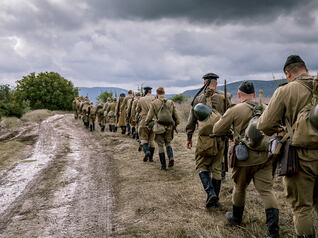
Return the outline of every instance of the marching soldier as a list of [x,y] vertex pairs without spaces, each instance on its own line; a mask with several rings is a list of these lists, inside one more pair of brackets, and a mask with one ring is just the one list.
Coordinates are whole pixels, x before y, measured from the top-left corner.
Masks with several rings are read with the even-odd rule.
[[145,155],[144,158],[144,162],[148,161],[153,162],[153,157],[155,149],[154,139],[154,135],[153,130],[146,125],[146,120],[145,122],[150,106],[151,102],[156,98],[150,94],[152,93],[152,87],[145,87],[144,90],[145,96],[139,99],[137,106],[136,113],[136,119],[138,122],[140,116],[141,119],[139,123],[138,133],[141,140],[141,143],[143,147]]
[[97,106],[96,107],[96,113],[98,125],[100,126],[102,133],[105,129],[105,125],[103,124],[104,118],[104,112],[103,107],[104,109],[104,104],[102,100],[99,100],[99,102]]
[[81,98],[78,97],[74,98],[74,99],[72,103],[72,109],[74,112],[74,118],[77,119],[78,119],[79,114],[78,116],[78,114],[77,105],[80,99]]
[[137,133],[138,135],[136,128],[137,130],[137,123],[135,119],[136,117],[136,110],[137,104],[139,100],[141,95],[140,92],[137,92],[135,95],[134,99],[131,106],[130,113],[130,123],[132,127],[132,137],[135,139],[137,137]]
[[157,95],[157,99],[151,102],[150,108],[147,115],[145,122],[148,127],[149,122],[155,119],[155,124],[153,130],[155,134],[155,142],[157,143],[159,150],[159,156],[161,164],[161,170],[166,170],[166,162],[164,148],[165,145],[169,161],[168,167],[172,167],[174,164],[173,150],[170,143],[173,139],[174,135],[174,130],[178,125],[180,123],[178,115],[175,107],[173,101],[165,99],[165,92],[163,87],[159,87],[156,91]]
[[115,114],[117,102],[117,98],[115,97],[111,103],[109,103],[106,109],[105,114],[105,118],[106,116],[109,124],[109,128],[110,132],[116,132],[116,112]]
[[[105,127],[108,122],[108,120],[107,113],[105,113],[107,109],[108,105],[110,105],[111,101],[111,99],[112,98],[108,97],[106,103],[104,103],[102,111],[103,115],[103,119],[101,123],[104,128],[105,128]],[[110,129],[109,127],[109,131],[111,131]]]
[[[267,108],[259,119],[258,128],[268,135],[281,132],[283,124],[293,128],[298,117],[297,116],[304,107],[312,102],[314,92],[317,94],[318,89],[313,87],[313,77],[308,72],[305,62],[297,55],[290,55],[287,59],[283,69],[288,82],[287,84],[278,88],[273,95]],[[291,204],[293,213],[294,226],[298,237],[304,237],[315,238],[315,233],[313,224],[312,211],[314,208],[318,214],[318,149],[311,149],[298,147],[297,150],[299,161],[298,171],[293,175],[284,177],[285,192],[287,190],[287,201]],[[291,130],[287,133],[293,133]]]
[[127,102],[130,101],[133,99],[133,91],[129,89],[128,94],[124,99],[120,109],[120,113],[124,115],[121,116],[123,117],[126,124],[123,128],[124,132],[121,134],[125,134],[126,133],[126,129],[127,127],[128,137],[130,134],[130,125],[128,116],[127,112],[127,108],[128,108],[130,104]]
[[[199,174],[203,187],[207,194],[206,207],[218,206],[219,195],[221,186],[222,172],[222,162],[224,151],[224,142],[219,138],[210,138],[209,135],[212,131],[213,126],[216,121],[224,112],[224,108],[225,98],[222,92],[216,90],[217,84],[217,80],[219,76],[213,73],[209,73],[203,76],[204,81],[204,85],[195,97],[192,103],[192,108],[190,112],[186,128],[187,136],[187,148],[192,149],[192,136],[196,128],[197,124],[199,124],[199,135],[195,154],[196,166],[196,170]],[[198,120],[194,113],[194,107],[200,103],[204,104],[213,109],[213,115],[205,122]],[[203,94],[199,95],[203,90],[205,90]],[[212,172],[212,181],[210,175]]]
[[[237,156],[232,173],[232,177],[234,181],[234,188],[232,197],[233,207],[233,212],[227,212],[226,217],[230,224],[235,225],[241,225],[245,202],[246,190],[252,179],[256,189],[264,203],[267,221],[268,229],[270,237],[279,237],[279,227],[278,223],[279,219],[279,214],[277,201],[274,195],[273,190],[272,161],[268,159],[267,147],[262,151],[253,150],[243,144],[244,148],[248,151],[247,156],[243,159],[237,154]],[[240,102],[242,102],[227,110],[220,120],[214,125],[213,133],[218,136],[225,136],[231,128],[234,132],[234,140],[236,147],[241,142],[240,139],[244,137],[246,128],[253,116],[253,111],[256,106],[255,97],[255,93],[253,83],[247,81],[243,81],[238,90],[238,98]]]
[[89,128],[89,109],[90,103],[88,97],[86,96],[80,107],[80,108],[82,115],[82,119],[84,124],[87,129]]
[[96,112],[96,106],[93,105],[93,102],[91,102],[88,110],[89,124],[90,131],[94,131],[95,129]]
[[121,92],[120,97],[117,103],[116,108],[116,112],[115,112],[117,119],[117,127],[120,127],[122,131],[122,132],[120,133],[125,134],[126,129],[125,114],[126,113],[121,113],[121,107],[123,103],[125,96],[125,95],[126,94],[122,93]]

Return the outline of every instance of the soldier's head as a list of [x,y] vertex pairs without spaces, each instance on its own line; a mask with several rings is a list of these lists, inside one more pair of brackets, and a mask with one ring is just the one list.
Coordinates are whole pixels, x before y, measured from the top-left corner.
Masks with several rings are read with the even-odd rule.
[[141,93],[140,92],[136,92],[135,97],[135,98],[139,99],[141,95]]
[[147,86],[148,87],[144,87],[144,94],[147,95],[151,95],[152,91],[152,88]]
[[120,96],[121,98],[125,97],[125,93],[121,93]]
[[164,96],[165,94],[164,88],[162,87],[158,87],[156,91],[158,98],[160,96]]
[[219,77],[219,76],[213,73],[208,73],[203,76],[204,81],[204,85],[208,86],[207,87],[207,88],[214,89],[215,90],[217,86],[217,80]]
[[107,99],[107,102],[111,102],[111,98],[109,96]]
[[255,91],[253,83],[249,81],[243,81],[239,87],[238,90],[238,98],[240,102],[242,102],[248,99],[254,99],[256,95],[255,96]]
[[128,92],[128,95],[132,95],[133,93],[132,89],[131,91],[130,89]]
[[308,70],[304,61],[302,60],[300,56],[296,55],[291,55],[289,56],[288,56],[283,69],[286,76],[287,81],[290,82],[294,80],[294,78],[295,78],[301,74],[306,73],[308,73]]
[[101,98],[99,101],[99,104],[102,104],[103,102],[103,100]]
[[115,98],[117,97],[113,98],[113,102],[117,102],[117,98]]

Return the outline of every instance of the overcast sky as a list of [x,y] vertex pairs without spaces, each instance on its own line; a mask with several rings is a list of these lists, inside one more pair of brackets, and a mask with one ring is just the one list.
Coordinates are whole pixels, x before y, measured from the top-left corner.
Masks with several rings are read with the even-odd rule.
[[112,86],[136,89],[141,83],[155,87],[163,85],[168,93],[180,93],[187,89],[197,88],[202,82],[202,74],[213,72],[220,76],[220,84],[225,79],[232,81],[251,79],[270,80],[273,73],[276,78],[283,77],[282,68],[287,56],[291,54],[299,54],[306,62],[312,74],[316,74],[318,63],[318,0],[312,0],[197,0],[0,0],[0,83],[15,85],[15,81],[32,72],[55,71],[73,82],[75,86],[93,87],[98,86]]

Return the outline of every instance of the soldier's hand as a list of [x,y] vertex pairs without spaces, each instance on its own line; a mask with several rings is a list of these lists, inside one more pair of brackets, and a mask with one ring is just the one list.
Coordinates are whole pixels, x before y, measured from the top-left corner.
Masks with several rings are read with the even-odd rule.
[[186,143],[187,149],[191,149],[192,147],[192,141],[187,141],[187,145]]

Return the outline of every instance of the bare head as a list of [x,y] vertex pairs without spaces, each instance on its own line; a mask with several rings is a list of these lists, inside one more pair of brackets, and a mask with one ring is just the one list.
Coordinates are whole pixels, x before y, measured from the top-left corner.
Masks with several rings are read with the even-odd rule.
[[152,88],[150,87],[144,87],[144,91],[145,95],[149,95],[148,96],[152,94]]
[[301,58],[300,56],[296,55],[290,55],[287,59],[285,64],[284,67],[284,72],[286,76],[287,81],[290,82],[294,80],[295,78],[304,73],[308,73],[308,70],[305,63]]
[[[215,79],[210,79],[210,81],[209,85],[207,85],[207,88],[211,89],[216,90],[217,86],[217,80]],[[205,85],[208,84],[208,80],[209,81],[207,78],[205,81],[204,79],[204,83]]]
[[165,94],[164,88],[162,87],[158,87],[156,91],[158,98],[160,96],[164,96]]

